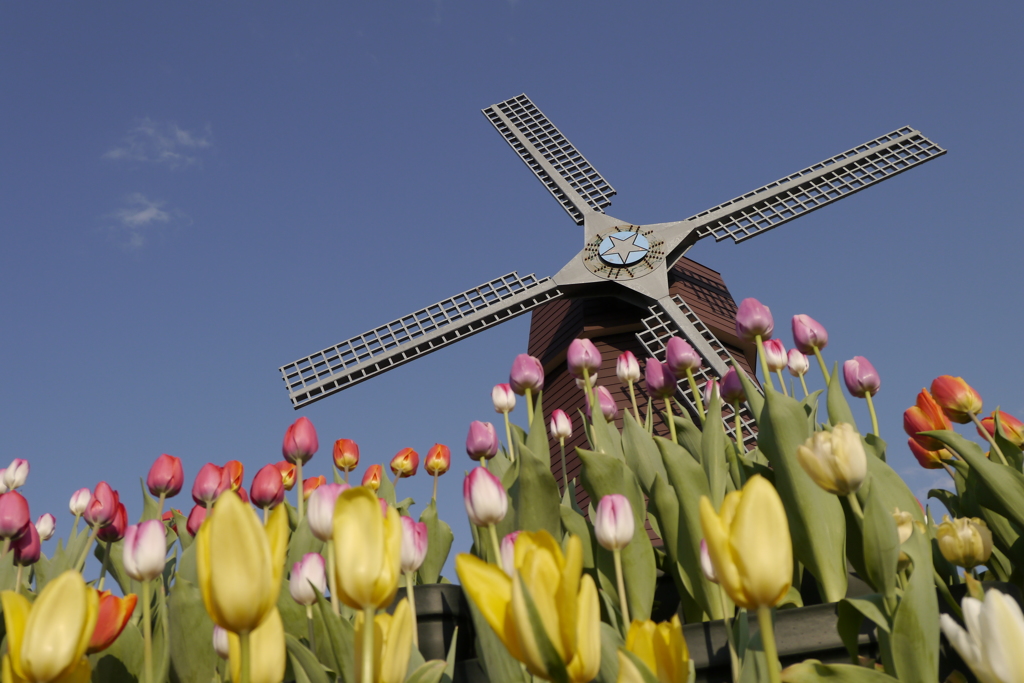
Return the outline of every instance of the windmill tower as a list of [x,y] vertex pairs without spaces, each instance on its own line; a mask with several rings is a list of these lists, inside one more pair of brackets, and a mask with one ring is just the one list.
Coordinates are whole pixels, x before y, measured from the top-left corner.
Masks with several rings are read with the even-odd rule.
[[[717,274],[683,257],[699,239],[744,241],[946,153],[914,128],[901,128],[683,220],[639,226],[604,213],[616,191],[524,94],[483,109],[486,117],[574,221],[584,229],[583,248],[554,276],[542,278],[512,272],[280,367],[280,371],[295,410],[531,310],[535,312],[529,352],[541,358],[548,376],[546,396],[554,397],[564,383],[564,350],[574,336],[600,336],[608,346],[631,345],[643,355],[664,360],[665,346],[671,335],[683,336],[705,360],[697,379],[698,386],[725,374],[731,355],[750,372],[747,351],[735,342],[721,319],[732,318],[735,305]],[[697,406],[686,382],[680,383],[678,397],[693,413]],[[741,409],[745,442],[754,438],[753,419]],[[558,407],[572,413],[572,406],[547,399],[546,411]],[[734,421],[731,417],[725,423],[731,435]]]

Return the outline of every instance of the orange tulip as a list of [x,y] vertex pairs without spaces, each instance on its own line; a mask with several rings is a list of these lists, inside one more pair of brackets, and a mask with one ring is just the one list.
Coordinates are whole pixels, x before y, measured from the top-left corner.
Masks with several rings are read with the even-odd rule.
[[283,485],[286,491],[290,491],[294,487],[296,478],[296,469],[294,464],[287,461],[281,461],[273,464],[280,471]]
[[375,491],[379,489],[383,472],[382,466],[379,464],[374,464],[369,467],[363,477],[361,485]]
[[434,444],[427,453],[424,463],[425,470],[432,475],[440,475],[445,473],[449,470],[451,462],[451,456],[450,449],[446,446],[442,444]]
[[931,392],[936,402],[951,421],[963,424],[971,422],[971,414],[976,415],[981,412],[983,405],[980,395],[961,378],[944,375],[933,380],[931,387]]
[[105,650],[119,637],[132,615],[137,603],[137,595],[129,594],[122,598],[112,595],[111,591],[97,591],[99,598],[99,603],[97,623],[89,642],[87,653],[92,654]]
[[[1004,412],[1000,411],[999,416],[1001,425],[1005,436],[1010,442],[1019,447],[1024,446],[1024,423],[1011,415]],[[995,422],[993,413],[990,417],[982,418],[981,423],[987,433],[993,437],[995,436]],[[988,438],[979,428],[978,433],[983,438]]]
[[952,425],[940,406],[936,402],[926,388],[922,390],[917,397],[916,405],[904,411],[904,428],[907,434],[923,448],[929,451],[937,451],[942,449],[946,446],[936,439],[919,434],[921,432],[943,430],[952,430]]
[[320,475],[318,476],[309,478],[304,481],[302,490],[303,500],[307,500],[315,489],[327,483],[324,475]]
[[359,448],[355,441],[348,439],[339,439],[335,441],[333,451],[333,459],[336,467],[340,470],[348,472],[354,469],[358,465],[359,459]]
[[411,448],[403,448],[403,449],[392,458],[390,465],[391,471],[399,478],[411,477],[416,474],[419,464],[419,456],[417,452]]
[[940,449],[933,451],[926,448],[912,438],[908,440],[908,445],[912,453],[922,467],[929,469],[939,469],[943,467],[941,460],[944,458],[949,460],[952,456],[944,449]]

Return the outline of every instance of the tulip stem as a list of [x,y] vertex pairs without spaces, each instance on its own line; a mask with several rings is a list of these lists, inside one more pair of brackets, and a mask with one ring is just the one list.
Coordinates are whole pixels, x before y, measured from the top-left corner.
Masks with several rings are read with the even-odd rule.
[[773,627],[772,612],[772,608],[766,605],[758,606],[757,614],[760,631],[761,639],[767,662],[770,683],[780,683],[779,663]]
[[674,423],[674,413],[671,404],[671,397],[665,396],[664,401],[667,416],[667,420],[670,430],[671,439],[673,443],[677,443],[677,438],[676,427]]
[[969,412],[967,413],[980,432],[986,437],[990,444],[993,451],[997,454],[1004,465],[1009,466],[1008,460],[1002,452],[995,440],[994,436],[987,431],[974,413]]
[[413,644],[416,649],[419,649],[418,630],[418,626],[414,593],[414,572],[406,570],[405,575],[407,594],[412,617],[412,632]]
[[[72,536],[77,536],[77,529],[82,515],[76,513],[72,531]],[[69,539],[70,541],[70,536]]]
[[873,403],[871,391],[869,391],[864,393],[872,423],[873,435],[880,436],[876,412]]
[[331,603],[332,609],[335,614],[340,616],[340,609],[338,603],[337,579],[335,572],[335,561],[334,544],[333,539],[327,541],[328,582],[331,594]]
[[311,652],[316,653],[316,649],[313,616],[312,605],[306,605],[307,627],[307,633],[309,641],[309,645]]
[[362,675],[361,681],[366,682],[370,682],[374,681],[374,634],[375,626],[374,622],[375,616],[375,607],[364,607],[363,636],[363,640],[361,652],[362,657],[361,666]]
[[19,564],[17,571],[15,585],[15,592],[19,595],[21,592],[23,571],[24,568],[23,565]]
[[303,464],[301,459],[297,459],[296,464],[297,497],[298,522],[301,523],[304,515],[304,488],[302,474],[302,466]]
[[626,598],[626,592],[623,574],[621,556],[621,551],[617,548],[613,553],[617,584],[617,590],[619,595],[620,609],[622,616],[623,633],[627,633],[629,628],[630,620],[628,605]]
[[[818,347],[813,347],[815,357],[818,362],[825,381],[826,387],[830,385],[831,376],[829,372]],[[803,380],[802,375],[800,380]]]
[[344,474],[343,477],[344,483],[348,484],[349,482],[349,471],[351,471],[347,468],[343,470]]
[[764,382],[769,389],[774,390],[774,386],[771,377],[770,371],[768,367],[767,360],[765,353],[763,341],[761,335],[757,335],[755,338],[758,354],[760,361]]
[[100,592],[104,589],[105,577],[108,570],[109,564],[110,553],[112,541],[107,541],[105,547],[105,552],[97,587]]
[[527,409],[528,426],[532,426],[534,412],[534,408],[532,394],[532,390],[529,388],[525,388],[524,392],[524,396]]
[[142,588],[143,620],[144,644],[144,660],[146,683],[153,683],[153,665],[151,611],[150,581],[142,581]]
[[628,386],[635,417],[638,423],[640,419],[639,416],[639,412],[635,394],[634,385],[634,381],[629,381]]
[[438,472],[435,470],[433,477],[433,485],[432,502],[436,505],[437,488],[438,480]]
[[[80,573],[84,568],[84,565],[88,555],[89,551],[99,532],[100,528],[98,524],[97,526],[92,527],[92,531],[83,551],[76,564],[77,569]],[[5,539],[4,554],[6,554],[9,541]]]
[[501,552],[495,524],[490,524],[488,527],[490,537],[493,549],[494,557],[494,561],[497,566],[501,567]]
[[590,374],[588,368],[582,368],[584,377],[584,390],[587,396],[587,401],[591,409],[591,420],[593,423],[593,413],[596,411],[600,411],[600,405],[597,401],[596,392],[593,392],[590,381]]
[[725,591],[720,586],[718,591],[723,614],[723,621],[726,631],[728,644],[730,655],[731,670],[733,683],[738,683],[740,672],[740,663],[734,639],[729,607]]
[[782,388],[784,395],[788,397],[789,395],[782,373],[781,369],[775,371],[778,379]]
[[734,434],[737,454],[745,453],[745,449],[743,445],[742,420],[738,401],[732,403],[735,421]]
[[159,495],[159,511],[157,519],[162,519],[163,512],[166,496],[166,492],[161,492]]
[[686,371],[687,381],[691,391],[694,401],[698,408],[698,415],[703,426],[706,418],[705,408],[702,395],[699,391],[691,368],[687,368]]
[[[239,683],[250,683],[251,658],[250,635],[250,631],[245,631],[238,634],[240,642],[240,679]],[[370,639],[372,645],[372,634],[373,630],[371,624],[370,633]],[[371,677],[372,675],[372,658],[371,660]]]
[[269,506],[262,508],[263,525],[266,526],[267,524],[268,518],[268,514]]
[[561,461],[561,465],[563,476],[563,487],[562,494],[563,496],[568,487],[567,471],[565,461],[565,450],[564,445],[565,441],[564,437],[559,439],[560,447]]
[[803,390],[805,399],[809,397],[809,392],[804,378],[804,374],[802,372],[799,376]]
[[[514,463],[515,459],[513,447],[511,427],[509,417],[509,411],[503,412],[506,431],[507,445],[507,451],[510,461]],[[486,457],[481,459],[481,464],[486,468]]]
[[855,493],[849,493],[846,497],[853,512],[860,521],[863,521],[864,517],[863,510]]
[[0,558],[6,557],[6,556],[10,549],[11,542],[11,538],[4,538],[2,547],[2,551],[0,551]]

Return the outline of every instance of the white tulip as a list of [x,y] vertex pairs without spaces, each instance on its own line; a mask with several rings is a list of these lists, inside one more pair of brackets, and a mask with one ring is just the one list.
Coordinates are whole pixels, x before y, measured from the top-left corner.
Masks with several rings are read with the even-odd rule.
[[948,615],[941,615],[940,623],[942,631],[963,659],[983,683],[1020,683],[1024,678],[1024,617],[1018,604],[1013,598],[993,589],[986,592],[984,602],[968,597],[963,599],[962,606],[966,630]]

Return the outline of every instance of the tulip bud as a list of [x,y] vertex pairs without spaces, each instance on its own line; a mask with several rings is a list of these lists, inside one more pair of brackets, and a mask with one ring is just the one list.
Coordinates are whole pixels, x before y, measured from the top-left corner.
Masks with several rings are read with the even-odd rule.
[[800,377],[808,371],[809,367],[809,358],[796,348],[788,350],[788,369],[791,375],[795,377]]
[[333,517],[335,505],[338,497],[342,492],[351,488],[346,484],[331,483],[319,487],[311,494],[306,512],[310,528],[315,537],[325,542],[331,539],[333,530]]
[[626,350],[618,357],[616,365],[616,373],[620,383],[628,385],[634,383],[639,382],[641,375],[639,364],[634,354],[630,351]]
[[938,526],[936,533],[939,548],[943,556],[952,563],[969,570],[988,561],[992,551],[992,535],[985,522],[978,518],[959,518],[952,520],[946,515]]
[[24,497],[15,490],[0,494],[0,538],[7,539],[18,539],[28,531],[28,527],[31,523],[28,503]]
[[258,471],[253,480],[250,490],[253,504],[260,508],[272,508],[284,501],[285,491],[279,470],[273,465],[266,465]]
[[899,541],[901,545],[907,541],[912,534],[914,527],[913,517],[911,513],[902,511],[898,508],[894,508],[893,517],[897,527]]
[[703,362],[701,357],[693,348],[690,344],[680,337],[673,336],[667,341],[666,356],[666,362],[673,373],[677,376],[685,375],[686,370],[694,371],[700,368]]
[[196,504],[207,507],[213,503],[217,497],[221,482],[222,468],[212,463],[206,463],[199,470],[194,481],[191,493],[192,497]]
[[411,518],[404,516],[400,518],[402,526],[401,565],[402,572],[413,572],[419,569],[425,558],[428,546],[427,528],[425,523],[417,522]]
[[922,446],[913,438],[908,440],[908,445],[912,453],[922,467],[929,469],[940,469],[943,467],[942,460],[951,458],[950,454],[944,449],[933,451]]
[[4,469],[0,469],[0,493],[6,493],[8,490],[8,488],[4,482],[3,479],[6,472],[6,468],[2,468]]
[[720,387],[718,381],[714,379],[710,379],[704,383],[702,391],[703,402],[705,406],[710,405],[716,392],[720,395]]
[[26,528],[26,532],[19,538],[14,540],[11,546],[14,556],[14,564],[22,566],[30,566],[40,559],[41,545],[40,536],[36,527],[30,522]]
[[324,558],[318,553],[308,553],[303,556],[302,560],[293,564],[290,577],[289,588],[291,596],[298,604],[309,606],[317,602],[317,596],[314,588],[322,594],[326,591],[326,576]]
[[539,359],[527,354],[520,354],[515,358],[510,375],[509,384],[513,392],[523,396],[527,389],[534,393],[544,390],[544,371]]
[[401,552],[402,530],[398,512],[393,508],[386,508],[386,513],[381,515],[380,500],[365,488],[358,487],[343,492],[336,503],[333,534],[337,596],[345,604],[355,609],[380,608],[391,603],[396,592],[401,569]]
[[221,477],[215,494],[218,498],[222,492],[230,491],[240,492],[244,471],[244,466],[238,460],[230,460],[221,469]]
[[931,393],[935,401],[941,408],[948,418],[954,422],[965,424],[971,421],[970,414],[978,414],[982,411],[983,403],[980,395],[961,378],[944,375],[933,380],[931,387]]
[[567,364],[569,372],[576,378],[584,378],[584,369],[591,377],[599,370],[602,362],[600,353],[594,344],[588,339],[578,339],[572,341],[567,351]]
[[[599,406],[606,421],[613,421],[618,415],[619,410],[616,402],[607,388],[603,386],[598,386],[593,390],[597,397]],[[587,415],[592,417],[590,406],[590,398],[588,394],[587,401]]]
[[627,546],[633,538],[635,527],[635,522],[631,505],[626,497],[620,494],[610,494],[602,497],[599,502],[596,513],[594,524],[595,536],[602,547],[611,551],[621,550]]
[[764,350],[766,363],[770,371],[775,372],[780,371],[787,366],[788,360],[787,353],[783,342],[779,339],[771,339],[764,342]]
[[589,375],[587,381],[582,378],[575,378],[575,383],[578,389],[585,391],[590,388],[596,385],[597,379],[597,373]]
[[400,478],[406,478],[415,475],[418,469],[419,463],[419,456],[417,452],[411,448],[406,447],[397,453],[392,459],[390,463],[390,468],[393,474]]
[[96,626],[92,633],[86,652],[91,655],[109,648],[119,636],[129,621],[137,604],[137,595],[129,593],[122,598],[112,595],[111,591],[97,591],[98,597],[98,605]]
[[381,464],[374,464],[369,467],[363,477],[361,485],[375,491],[379,489],[381,483],[381,479],[383,475],[383,469]]
[[316,431],[311,421],[307,417],[302,417],[287,428],[282,448],[285,459],[292,463],[299,463],[304,464],[311,459],[318,449],[318,440]]
[[744,401],[746,397],[744,388],[737,371],[735,367],[731,367],[722,378],[720,389],[722,400],[730,404],[737,403]]
[[515,573],[515,543],[521,532],[519,531],[513,531],[505,536],[502,540],[500,545],[501,563],[503,569],[508,576],[512,577]]
[[69,503],[69,509],[72,514],[77,517],[82,516],[90,504],[92,496],[89,488],[81,488],[73,493]]
[[[999,418],[1002,429],[1006,439],[1019,448],[1024,444],[1024,423],[1007,413],[1000,411]],[[996,434],[995,418],[994,420],[995,412],[990,416],[982,419],[981,423],[986,433],[994,439]],[[977,430],[979,434],[982,438],[987,438],[980,428]]]
[[508,500],[506,492],[499,479],[483,467],[475,467],[471,471],[464,480],[463,489],[465,507],[471,523],[477,526],[487,526],[502,521],[507,511]]
[[108,525],[114,518],[119,504],[119,495],[105,481],[101,481],[96,487],[91,497],[90,502],[82,517],[92,527]]
[[287,461],[280,461],[274,464],[274,466],[280,472],[283,486],[286,492],[293,489],[296,481],[296,468],[294,464]]
[[156,460],[151,467],[147,477],[147,486],[150,492],[154,496],[172,497],[177,495],[183,486],[184,476],[181,459],[167,454],[162,454]]
[[854,358],[845,362],[843,366],[844,379],[848,390],[852,395],[862,398],[867,394],[876,395],[880,387],[880,377],[871,363],[865,358],[861,356],[855,356]]
[[56,521],[54,515],[49,513],[45,513],[38,518],[35,524],[37,530],[41,541],[49,540],[54,534]]
[[572,434],[572,426],[570,417],[562,409],[556,409],[552,411],[550,422],[550,431],[551,437],[558,440],[571,438]]
[[310,495],[321,486],[326,484],[326,478],[322,475],[308,478],[303,482],[302,494],[304,501],[309,499]]
[[97,536],[98,540],[111,543],[119,541],[124,537],[128,525],[126,509],[122,503],[118,502],[114,515],[110,523],[100,527]]
[[357,467],[359,460],[359,448],[355,441],[348,439],[339,439],[335,441],[333,449],[333,458],[335,466],[342,471],[349,472],[353,470]]
[[9,491],[13,491],[23,485],[27,479],[30,467],[27,460],[16,458],[11,463],[6,469],[3,474],[3,482]]
[[645,368],[645,379],[648,392],[652,395],[663,399],[671,397],[677,390],[676,378],[666,364],[663,364],[652,358],[647,360]]
[[175,519],[175,515],[184,516],[180,509],[171,508],[164,512],[161,517],[161,521],[168,523],[171,529],[177,534],[178,530]]
[[804,354],[813,354],[816,349],[820,350],[826,347],[828,342],[828,334],[823,326],[812,318],[804,314],[794,315],[792,322],[792,331],[796,348]]
[[201,505],[195,505],[188,515],[186,529],[192,536],[195,536],[206,517],[207,513],[207,508]]
[[475,421],[470,424],[466,442],[466,452],[472,460],[492,459],[498,451],[499,443],[495,428],[491,423]]
[[495,412],[504,414],[512,411],[516,404],[516,396],[509,384],[496,384],[492,390],[492,401]]
[[162,575],[166,561],[166,533],[162,521],[154,519],[128,526],[124,533],[123,562],[126,573],[132,578],[138,581],[149,581]]
[[229,643],[229,636],[228,631],[217,625],[214,625],[212,641],[214,650],[221,659],[228,659],[230,654]]
[[700,546],[700,562],[702,573],[708,581],[718,584],[718,580],[709,553],[706,539],[701,539]]
[[747,298],[742,301],[738,308],[735,319],[737,335],[742,341],[749,342],[755,341],[756,337],[760,336],[763,342],[770,339],[774,328],[773,319],[769,308],[753,298]]
[[928,390],[922,389],[917,398],[916,404],[904,412],[903,422],[905,431],[925,451],[938,451],[945,448],[945,444],[935,438],[921,434],[920,432],[944,430],[952,430],[952,426],[942,409],[934,400]]
[[797,458],[803,468],[815,483],[825,490],[836,495],[847,496],[859,490],[867,473],[867,462],[860,436],[850,424],[841,423],[834,426],[831,432],[827,431],[817,432],[802,445],[797,448]]
[[425,471],[432,476],[437,476],[442,475],[450,469],[451,457],[450,449],[442,444],[434,444],[428,451],[424,463]]

